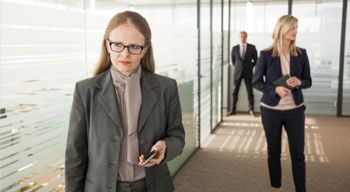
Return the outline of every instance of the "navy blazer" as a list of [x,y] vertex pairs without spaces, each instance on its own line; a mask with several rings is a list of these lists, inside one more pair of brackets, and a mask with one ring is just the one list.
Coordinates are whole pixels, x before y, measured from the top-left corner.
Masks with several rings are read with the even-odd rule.
[[[257,64],[254,71],[253,78],[253,84],[254,88],[258,90],[264,92],[260,101],[268,105],[274,106],[279,103],[280,97],[275,91],[276,86],[272,84],[276,80],[282,77],[281,64],[279,56],[273,57],[272,54],[272,50],[270,51],[261,51]],[[309,88],[312,84],[312,80],[310,74],[310,69],[308,57],[305,49],[300,48],[301,52],[298,56],[290,56],[290,76],[295,76],[301,80],[301,84],[300,87],[292,89],[292,94],[294,101],[296,105],[303,103],[303,95],[301,89]]]

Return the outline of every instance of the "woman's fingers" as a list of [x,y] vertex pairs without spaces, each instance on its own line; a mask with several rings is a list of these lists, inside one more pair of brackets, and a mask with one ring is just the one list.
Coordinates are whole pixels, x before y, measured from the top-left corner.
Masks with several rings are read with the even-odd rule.
[[151,159],[147,162],[144,162],[147,160],[144,157],[144,155],[141,155],[139,158],[139,165],[146,167],[150,167],[155,165],[156,164],[160,164],[164,158],[166,149],[166,145],[165,141],[161,140],[159,140],[152,146],[151,151],[156,151],[156,155]]

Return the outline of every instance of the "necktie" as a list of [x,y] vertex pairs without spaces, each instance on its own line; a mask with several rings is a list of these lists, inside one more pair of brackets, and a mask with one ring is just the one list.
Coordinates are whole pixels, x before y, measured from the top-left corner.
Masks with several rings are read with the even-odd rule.
[[245,51],[245,45],[242,45],[241,57],[244,58],[245,54],[246,49]]

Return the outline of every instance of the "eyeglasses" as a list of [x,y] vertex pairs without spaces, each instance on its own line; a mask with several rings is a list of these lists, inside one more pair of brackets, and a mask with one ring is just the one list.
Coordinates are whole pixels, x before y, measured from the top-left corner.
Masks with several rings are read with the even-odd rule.
[[119,53],[123,52],[126,47],[127,49],[130,54],[137,55],[141,54],[142,50],[146,47],[142,46],[133,44],[129,45],[124,45],[121,43],[115,42],[111,42],[113,41],[108,40],[110,48],[113,52],[115,52]]

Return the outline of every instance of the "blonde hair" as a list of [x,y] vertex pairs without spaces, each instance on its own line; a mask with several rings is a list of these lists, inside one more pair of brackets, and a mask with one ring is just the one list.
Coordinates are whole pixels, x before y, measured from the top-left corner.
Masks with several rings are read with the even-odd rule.
[[[293,27],[297,27],[298,21],[299,20],[295,17],[290,15],[284,15],[279,18],[276,23],[275,26],[272,36],[273,40],[272,44],[267,48],[266,47],[265,51],[271,51],[272,49],[272,56],[277,57],[275,56],[279,56],[282,52],[283,38],[286,33],[290,31]],[[290,51],[292,56],[296,56],[301,53],[301,52],[300,48],[296,47],[295,41],[292,41],[289,46]]]
[[151,38],[151,31],[148,23],[144,17],[139,14],[135,12],[129,11],[124,11],[126,12],[121,12],[112,17],[107,26],[104,34],[103,39],[101,46],[101,51],[100,56],[95,68],[94,72],[94,76],[95,76],[109,69],[111,65],[110,57],[107,50],[106,43],[108,39],[110,32],[117,27],[123,24],[127,24],[128,23],[134,25],[137,30],[142,33],[145,39],[145,46],[147,47],[147,51],[141,60],[141,68],[154,74],[155,67],[152,47]]

